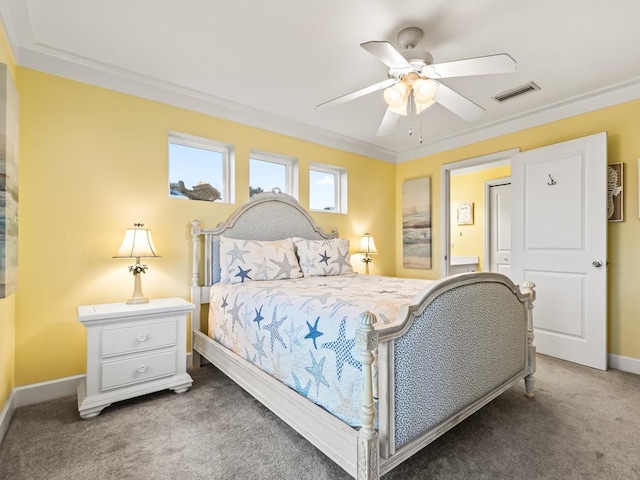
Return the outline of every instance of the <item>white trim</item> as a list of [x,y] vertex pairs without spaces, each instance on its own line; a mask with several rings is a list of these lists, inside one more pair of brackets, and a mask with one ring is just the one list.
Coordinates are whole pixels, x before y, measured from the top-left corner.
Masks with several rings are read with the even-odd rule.
[[612,354],[608,354],[608,367],[610,368],[619,370],[640,375],[640,359]]
[[9,396],[0,414],[0,444],[1,444],[8,429],[15,411],[16,407],[15,392],[15,388]]
[[15,406],[16,408],[40,403],[51,400],[60,398],[65,396],[76,395],[78,383],[85,378],[85,374],[65,377],[43,382],[35,383],[14,388],[14,392],[16,396]]
[[487,166],[490,163],[505,164],[505,162],[511,163],[511,158],[521,150],[518,148],[512,149],[462,160],[442,165],[441,168],[441,194],[440,196],[442,227],[441,233],[442,257],[441,270],[441,277],[447,276],[449,272],[450,252],[450,232],[451,228],[450,223],[450,179],[452,171],[463,168],[468,169],[483,165]]

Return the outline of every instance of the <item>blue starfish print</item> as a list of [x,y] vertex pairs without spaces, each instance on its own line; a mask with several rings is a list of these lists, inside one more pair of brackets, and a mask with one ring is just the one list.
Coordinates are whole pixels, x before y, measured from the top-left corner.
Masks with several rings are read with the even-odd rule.
[[247,279],[251,280],[251,276],[250,278],[248,274],[251,270],[251,269],[244,270],[239,266],[238,265],[239,272],[234,276],[242,278],[241,279],[242,284],[246,278]]
[[263,327],[264,330],[268,330],[271,334],[270,339],[271,347],[271,351],[273,354],[274,344],[277,339],[280,344],[286,351],[286,346],[278,330],[282,324],[287,318],[287,316],[282,317],[280,320],[277,320],[277,306],[273,312],[272,321],[271,323]]
[[342,319],[340,326],[338,338],[333,342],[324,343],[321,348],[326,348],[334,351],[336,358],[336,368],[338,380],[341,380],[342,372],[345,363],[350,365],[359,370],[362,368],[360,363],[355,359],[351,353],[355,346],[355,338],[348,339],[345,337],[346,325],[346,317]]
[[[224,310],[228,305],[227,301],[228,295],[227,295],[223,297],[223,301],[221,305],[221,308]],[[225,311],[226,313],[226,310]]]
[[302,387],[298,378],[293,371],[292,373],[291,371],[294,381],[295,387],[294,387],[296,391],[306,398],[311,385],[311,380],[308,380],[308,381],[304,388]]
[[319,393],[319,388],[320,384],[330,387],[326,379],[323,374],[323,368],[326,357],[322,357],[319,363],[313,355],[312,350],[310,352],[312,363],[312,367],[305,367],[305,370],[309,372],[314,377],[316,384],[316,395],[320,394]]
[[261,313],[263,306],[261,306],[259,310],[256,308],[255,307],[256,314],[256,318],[253,319],[253,321],[258,323],[258,329],[260,329],[260,322],[265,319],[264,318],[261,314]]
[[235,262],[233,261],[240,260],[243,264],[245,261],[242,255],[250,253],[249,250],[240,250],[237,244],[235,243],[234,242],[234,247],[232,251],[227,252],[227,255],[231,255],[231,259],[229,263],[229,265],[231,265]]
[[306,339],[311,338],[313,342],[315,350],[316,348],[317,350],[316,340],[319,336],[323,335],[323,332],[318,331],[318,324],[320,317],[317,317],[317,318],[313,326],[307,321],[306,323],[307,323],[309,329],[309,333],[303,337]]
[[328,267],[328,261],[331,257],[327,255],[327,252],[325,248],[324,254],[319,254],[321,257],[321,259],[319,263],[323,263],[324,262]]
[[263,346],[266,336],[263,336],[261,339],[256,332],[256,343],[252,344],[256,350],[257,352],[258,357],[258,361],[262,366],[262,357],[267,357],[267,355],[264,350],[264,346]]
[[243,325],[239,315],[240,309],[240,308],[243,304],[242,302],[239,306],[237,303],[237,298],[238,297],[234,298],[234,305],[232,309],[231,309],[229,313],[231,314],[232,318],[232,332],[234,331],[236,322],[241,326],[239,327],[243,327]]
[[298,334],[303,327],[302,325],[294,326],[294,322],[293,317],[290,322],[290,330],[285,330],[285,334],[289,337],[289,348],[292,353],[293,351],[293,344],[303,347],[302,346],[298,338]]

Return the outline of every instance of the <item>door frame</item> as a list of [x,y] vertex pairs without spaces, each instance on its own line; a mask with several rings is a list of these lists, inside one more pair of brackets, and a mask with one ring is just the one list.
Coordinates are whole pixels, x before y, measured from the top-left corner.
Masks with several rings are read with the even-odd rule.
[[[489,267],[482,270],[486,271],[491,271],[491,230],[490,226],[491,218],[491,210],[494,206],[490,203],[490,195],[491,187],[506,185],[511,183],[511,176],[499,178],[485,181],[484,199],[485,201],[485,212],[484,219],[485,223],[484,240],[484,260],[486,264],[482,267]],[[489,206],[492,208],[487,208]]]
[[513,157],[520,152],[520,148],[515,148],[449,163],[441,165],[441,190],[440,199],[442,223],[443,227],[441,231],[442,258],[441,267],[441,277],[445,277],[449,274],[450,264],[450,234],[451,226],[450,217],[451,213],[450,198],[450,183],[451,171],[466,168],[480,166],[501,161],[507,161],[511,163]]

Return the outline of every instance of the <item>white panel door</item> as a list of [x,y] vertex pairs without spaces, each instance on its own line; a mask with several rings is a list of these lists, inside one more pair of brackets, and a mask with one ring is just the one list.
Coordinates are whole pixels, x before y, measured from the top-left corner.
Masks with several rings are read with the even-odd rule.
[[489,188],[490,214],[490,271],[501,273],[511,278],[511,184],[503,184],[501,185],[494,185]]
[[512,277],[517,284],[529,279],[536,284],[537,298],[534,307],[535,344],[541,353],[600,369],[606,369],[606,250],[607,238],[606,189],[607,185],[606,132],[518,154],[512,163]]

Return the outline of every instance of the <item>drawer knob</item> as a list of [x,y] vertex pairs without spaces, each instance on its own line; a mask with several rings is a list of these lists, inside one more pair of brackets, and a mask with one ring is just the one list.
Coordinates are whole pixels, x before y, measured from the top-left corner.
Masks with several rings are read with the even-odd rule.
[[147,368],[146,365],[141,365],[137,367],[137,371],[140,373],[144,373],[145,372]]
[[142,342],[146,341],[147,337],[147,335],[143,333],[141,334],[139,334],[137,338],[140,342]]

